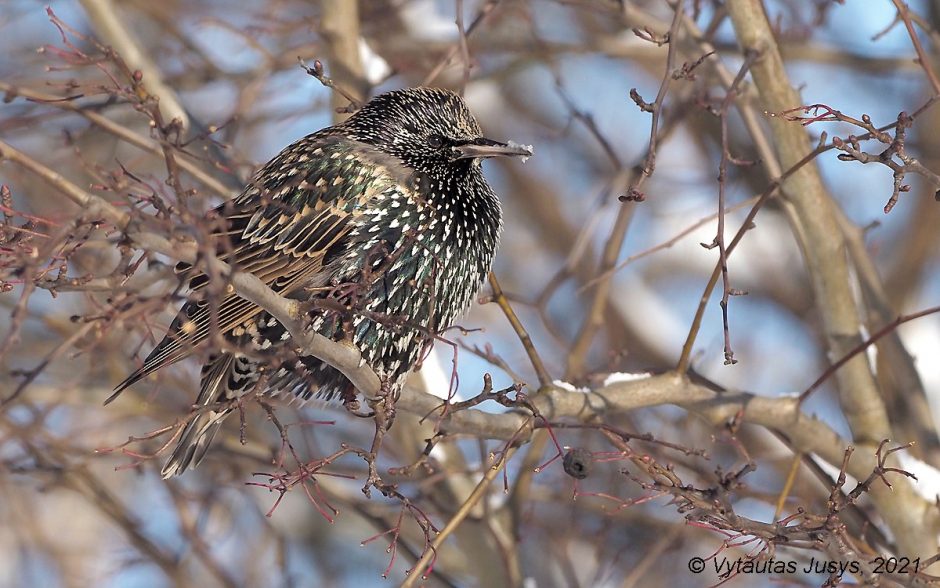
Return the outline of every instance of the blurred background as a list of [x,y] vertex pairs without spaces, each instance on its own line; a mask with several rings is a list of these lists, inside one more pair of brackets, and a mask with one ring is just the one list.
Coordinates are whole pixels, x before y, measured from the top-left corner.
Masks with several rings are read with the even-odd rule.
[[[434,85],[462,91],[488,136],[536,146],[528,162],[486,162],[485,173],[504,203],[505,228],[494,271],[557,386],[600,387],[611,372],[656,372],[675,368],[719,251],[715,247],[719,165],[722,157],[720,65],[734,77],[745,60],[722,2],[686,1],[673,67],[658,123],[654,173],[642,183],[643,203],[621,201],[648,160],[652,118],[630,95],[652,104],[664,81],[669,44],[655,43],[673,26],[674,6],[664,1],[430,0],[199,2],[123,0],[3,1],[0,8],[0,138],[82,187],[117,203],[163,201],[196,215],[238,191],[254,170],[290,143],[339,119],[346,100],[305,73],[296,59],[321,60],[328,76],[359,98],[402,87]],[[449,437],[436,448],[427,472],[388,476],[412,502],[361,494],[365,465],[355,457],[342,458],[305,490],[298,486],[283,496],[247,482],[265,483],[281,447],[278,431],[257,404],[246,409],[243,426],[231,421],[200,469],[168,484],[160,480],[157,460],[144,459],[166,443],[167,435],[126,443],[184,418],[197,392],[198,362],[182,362],[136,386],[107,408],[100,404],[151,348],[175,315],[174,280],[166,274],[65,287],[31,286],[19,269],[32,258],[45,276],[107,277],[121,258],[116,236],[74,225],[79,210],[24,167],[2,162],[6,243],[0,243],[1,420],[0,430],[0,585],[89,586],[231,585],[236,586],[395,586],[424,549],[423,516],[442,528],[504,443],[464,434]],[[531,469],[557,453],[551,442],[509,464],[506,483],[499,477],[480,508],[442,550],[426,585],[493,586],[525,581],[527,586],[709,585],[719,581],[713,571],[693,577],[684,567],[692,555],[745,554],[754,546],[723,547],[724,535],[686,524],[683,513],[624,474],[627,465],[598,431],[558,430],[558,443],[595,451],[592,475],[577,482],[556,462],[532,476]],[[831,364],[803,255],[782,206],[772,198],[727,262],[731,287],[747,294],[730,298],[727,323],[736,364],[726,366],[720,285],[711,293],[690,357],[691,370],[723,388],[772,397],[802,392]],[[927,103],[932,91],[891,1],[766,0],[765,5],[790,76],[806,104],[823,104],[881,127]],[[826,187],[881,277],[887,314],[860,316],[865,337],[896,317],[937,305],[940,298],[940,209],[933,186],[913,174],[891,213],[882,211],[892,192],[892,169],[842,160],[831,149],[815,159]],[[714,483],[715,469],[736,470],[750,458],[759,464],[733,499],[737,514],[768,522],[794,458],[791,449],[756,426],[733,438],[678,406],[658,406],[610,416],[613,426],[707,452],[708,460],[654,444],[636,448],[673,465],[699,487]],[[907,454],[937,466],[935,421],[940,415],[940,317],[933,313],[896,329],[914,371],[895,370],[899,358],[872,346],[867,352],[899,443],[919,441]],[[523,346],[498,305],[474,304],[452,346],[438,344],[412,385],[446,397],[456,352],[460,400],[478,395],[488,372],[496,389],[523,382],[531,395],[540,385]],[[298,453],[309,460],[332,454],[344,443],[369,447],[374,425],[334,405],[278,406]],[[732,237],[769,181],[755,141],[733,108],[726,115],[731,163],[725,185],[727,237]],[[403,414],[379,461],[386,471],[418,460],[432,427]],[[926,109],[907,135],[907,150],[931,170],[940,170],[939,111]],[[176,129],[156,129],[148,104],[135,103],[112,55],[91,41],[114,48],[159,100],[164,123],[180,119]],[[852,438],[831,378],[802,406],[846,439]],[[799,505],[824,511],[829,489],[804,466],[797,475],[785,513]],[[940,2],[911,2],[926,48],[935,58]],[[805,127],[815,146],[822,132],[843,137],[864,132],[848,124],[818,122]],[[166,146],[183,151],[179,185],[168,185]],[[940,492],[924,469],[917,490],[927,498]],[[745,79],[737,98],[756,104],[756,89]],[[118,304],[137,304],[141,311],[115,319],[111,314]],[[740,576],[734,585],[763,585],[767,578]],[[141,268],[159,269],[160,256],[150,255]],[[786,579],[818,585],[825,575]]]

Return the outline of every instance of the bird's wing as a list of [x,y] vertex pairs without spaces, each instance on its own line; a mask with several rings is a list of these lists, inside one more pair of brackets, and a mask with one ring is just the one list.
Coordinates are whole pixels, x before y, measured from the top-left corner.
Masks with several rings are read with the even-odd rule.
[[[391,190],[400,190],[402,183],[412,181],[399,164],[366,145],[340,138],[313,135],[288,147],[257,173],[254,180],[239,197],[213,210],[222,221],[214,232],[218,257],[240,271],[253,273],[282,296],[296,291],[323,269],[325,259],[354,226],[354,219],[368,207],[368,201]],[[214,310],[207,300],[191,301],[184,305],[164,338],[151,352],[142,366],[117,386],[108,403],[129,386],[150,374],[189,355],[194,347],[209,337],[212,325],[212,313],[216,311],[219,333],[228,333],[264,309],[231,293],[222,299]],[[195,291],[205,289],[210,278],[181,262],[176,271],[190,275],[190,287]]]

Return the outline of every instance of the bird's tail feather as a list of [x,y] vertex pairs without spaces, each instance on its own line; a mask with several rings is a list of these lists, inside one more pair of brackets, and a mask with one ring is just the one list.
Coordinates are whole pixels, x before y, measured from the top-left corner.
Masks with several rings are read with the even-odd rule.
[[186,341],[185,335],[179,335],[183,323],[186,319],[187,311],[196,308],[196,303],[190,302],[184,306],[172,323],[167,333],[154,349],[149,353],[142,366],[129,375],[115,388],[113,393],[104,401],[105,406],[115,400],[124,390],[153,373],[188,356],[192,350],[193,343]]
[[[224,409],[216,411],[206,411],[198,415],[188,423],[171,455],[160,472],[164,479],[184,473],[187,469],[194,468],[202,461],[214,436],[217,432],[226,416],[231,413],[233,409]],[[207,361],[203,369],[200,392],[196,402],[197,406],[206,406],[228,399],[224,389],[229,378],[235,358],[230,354],[224,353]]]

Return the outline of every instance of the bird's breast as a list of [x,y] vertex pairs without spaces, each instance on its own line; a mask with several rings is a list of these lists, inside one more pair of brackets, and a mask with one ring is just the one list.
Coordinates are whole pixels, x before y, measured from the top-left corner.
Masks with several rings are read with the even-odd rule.
[[336,336],[341,329],[356,344],[370,363],[388,373],[409,371],[425,342],[447,327],[466,310],[488,271],[495,252],[499,229],[498,202],[495,211],[456,194],[444,201],[395,187],[376,196],[356,214],[356,224],[344,242],[344,250],[331,265],[334,269],[332,282],[351,310],[345,318],[336,315],[317,317],[315,327],[325,335]]

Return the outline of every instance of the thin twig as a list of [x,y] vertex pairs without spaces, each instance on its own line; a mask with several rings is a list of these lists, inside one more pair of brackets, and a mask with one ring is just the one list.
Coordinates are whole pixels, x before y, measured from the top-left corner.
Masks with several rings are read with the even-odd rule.
[[497,462],[489,467],[483,477],[468,497],[457,510],[445,526],[439,532],[432,543],[425,551],[420,560],[414,565],[401,585],[402,588],[410,588],[420,579],[427,579],[425,569],[437,556],[437,552],[443,543],[467,517],[475,506],[485,495],[490,484],[503,469],[516,451],[516,447],[510,447],[501,452]]
[[551,384],[552,380],[533,343],[527,331],[515,313],[502,290],[494,273],[490,272],[488,279],[493,292],[493,299],[505,314],[517,336],[520,340],[536,373],[541,387]]

